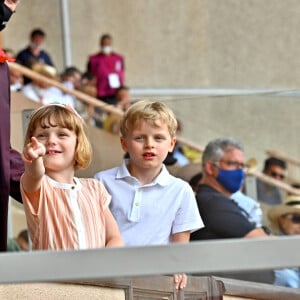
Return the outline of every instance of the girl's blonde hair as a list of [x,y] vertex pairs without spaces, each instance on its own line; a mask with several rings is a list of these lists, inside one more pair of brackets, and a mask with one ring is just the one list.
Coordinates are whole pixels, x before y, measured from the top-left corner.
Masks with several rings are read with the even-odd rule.
[[[74,166],[75,170],[84,168],[88,167],[91,161],[92,157],[92,149],[84,129],[84,121],[72,107],[59,104],[49,104],[41,107],[34,111],[30,119],[27,130],[25,138],[25,146],[30,142],[35,130],[39,126],[45,128],[50,125],[51,126],[58,126],[72,131],[76,134],[77,138],[75,153],[75,164]],[[55,123],[50,121],[53,116]]]
[[175,116],[172,110],[164,104],[160,102],[147,100],[140,100],[129,107],[129,108],[124,114],[120,122],[120,132],[123,137],[127,137],[125,136],[142,121],[150,122],[153,126],[158,126],[157,121],[161,121],[167,124],[169,132],[172,138],[175,137],[177,128],[177,121]]

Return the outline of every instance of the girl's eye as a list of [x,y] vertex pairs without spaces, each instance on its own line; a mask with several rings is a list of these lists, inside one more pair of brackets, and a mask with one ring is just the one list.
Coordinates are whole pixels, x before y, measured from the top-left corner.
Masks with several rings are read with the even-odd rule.
[[42,133],[40,133],[35,136],[39,139],[41,139],[46,137],[46,134]]
[[62,132],[58,134],[60,135],[58,136],[63,137],[68,136],[68,134],[64,132]]

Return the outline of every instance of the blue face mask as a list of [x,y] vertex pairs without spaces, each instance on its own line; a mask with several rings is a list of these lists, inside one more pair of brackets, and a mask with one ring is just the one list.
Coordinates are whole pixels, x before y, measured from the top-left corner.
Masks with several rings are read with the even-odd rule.
[[228,192],[233,193],[237,192],[241,187],[242,186],[245,175],[244,171],[241,169],[229,170],[219,169],[219,174],[218,172],[217,180]]

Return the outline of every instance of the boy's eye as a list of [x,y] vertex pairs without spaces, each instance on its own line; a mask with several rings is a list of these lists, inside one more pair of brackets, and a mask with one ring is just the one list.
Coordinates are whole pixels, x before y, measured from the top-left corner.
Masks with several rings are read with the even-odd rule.
[[164,139],[165,138],[161,136],[157,136],[154,138],[158,141],[160,141]]
[[144,139],[144,137],[142,136],[137,136],[136,135],[135,140],[140,141]]

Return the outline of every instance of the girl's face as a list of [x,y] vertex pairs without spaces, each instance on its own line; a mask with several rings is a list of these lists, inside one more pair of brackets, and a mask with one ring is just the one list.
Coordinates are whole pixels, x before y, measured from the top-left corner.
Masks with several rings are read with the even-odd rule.
[[51,125],[46,126],[46,128],[42,128],[41,126],[37,126],[34,132],[34,136],[38,139],[38,141],[45,145],[46,150],[46,154],[44,157],[44,163],[47,175],[52,171],[56,172],[69,170],[74,171],[75,160],[74,160],[77,141],[77,137],[75,133],[69,129],[56,126],[55,120],[52,117],[50,120]]
[[170,134],[166,123],[159,121],[156,122],[157,127],[150,123],[145,121],[141,121],[126,137],[122,137],[121,140],[122,147],[124,151],[129,153],[130,157],[130,167],[141,170],[142,169],[151,169],[155,170],[159,172],[166,157],[168,152],[172,152],[176,141],[175,137],[172,138]]

